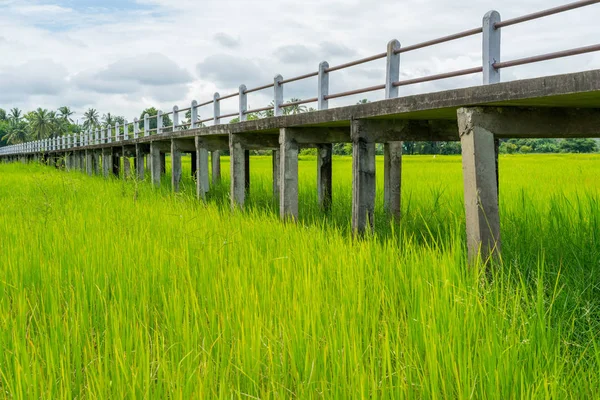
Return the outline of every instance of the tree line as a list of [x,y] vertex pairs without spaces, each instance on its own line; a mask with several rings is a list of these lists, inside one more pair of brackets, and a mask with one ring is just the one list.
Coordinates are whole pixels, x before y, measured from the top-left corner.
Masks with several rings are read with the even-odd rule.
[[[41,108],[25,113],[17,107],[13,108],[8,112],[0,108],[0,146],[4,146],[66,135],[75,134],[98,128],[114,127],[117,122],[122,126],[125,122],[125,117],[108,112],[101,117],[97,109],[91,108],[84,112],[82,123],[76,122],[71,117],[75,114],[69,106],[62,106],[55,111]],[[509,139],[501,141],[499,151],[504,154],[527,153],[593,153],[599,150],[598,142],[593,139]],[[409,155],[422,154],[435,154],[444,155],[461,154],[460,142],[404,141],[403,146],[404,153]],[[313,108],[298,104],[283,109],[283,115],[291,115],[308,112],[317,111]],[[352,147],[351,143],[339,143],[333,145],[333,152],[337,155],[352,155]],[[143,131],[144,115],[156,116],[159,111],[156,107],[145,108],[140,114],[139,121],[139,129]],[[247,119],[251,120],[270,117],[274,116],[273,108],[262,112],[248,114]],[[172,126],[172,119],[166,114],[162,119],[165,127]],[[188,110],[181,124],[189,124],[191,120],[191,111]],[[157,118],[150,118],[150,129],[157,129]],[[383,154],[383,145],[377,145],[377,154]],[[367,99],[362,99],[357,104],[369,103]],[[229,122],[234,123],[239,122],[239,118],[234,118]],[[128,125],[129,132],[133,133],[133,125]],[[295,102],[300,100],[292,97],[288,102]],[[199,122],[201,118],[198,114],[197,125],[204,126]],[[303,153],[312,153],[311,149],[305,149]],[[273,100],[269,105],[274,106]]]

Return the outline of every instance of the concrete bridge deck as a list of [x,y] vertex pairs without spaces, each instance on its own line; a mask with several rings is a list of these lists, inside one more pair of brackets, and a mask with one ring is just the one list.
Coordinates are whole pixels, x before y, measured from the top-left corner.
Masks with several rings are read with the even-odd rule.
[[[318,147],[318,186],[320,204],[326,211],[331,202],[331,143],[353,143],[353,229],[359,234],[372,229],[375,200],[375,143],[385,143],[385,204],[392,218],[400,218],[400,202],[402,141],[461,141],[462,147],[468,246],[471,257],[495,255],[500,251],[497,154],[498,138],[545,138],[600,137],[600,69],[584,72],[524,80],[395,98],[369,103],[312,112],[182,130],[172,130],[137,138],[90,145],[38,152],[55,163],[58,157],[65,157],[67,169],[85,169],[90,173],[100,173],[100,164],[105,176],[113,174],[119,175],[120,157],[124,158],[124,176],[130,173],[130,157],[134,158],[138,176],[143,178],[146,155],[153,183],[160,186],[160,177],[164,170],[165,153],[171,153],[173,190],[178,191],[181,174],[181,153],[192,152],[199,199],[210,189],[208,152],[212,151],[213,180],[220,178],[219,150],[230,151],[231,197],[232,207],[243,207],[249,180],[249,149],[273,149],[273,167],[274,195],[279,197],[281,218],[294,220],[298,217],[298,151],[304,147]],[[2,156],[11,159],[27,157],[30,153]]]

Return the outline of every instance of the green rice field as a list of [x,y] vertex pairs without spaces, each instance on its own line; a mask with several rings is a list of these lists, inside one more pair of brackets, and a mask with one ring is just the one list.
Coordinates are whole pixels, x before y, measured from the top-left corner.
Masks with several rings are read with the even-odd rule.
[[375,234],[359,240],[351,237],[351,157],[334,157],[333,210],[323,216],[317,202],[315,157],[300,157],[300,219],[297,224],[281,222],[272,192],[271,157],[252,156],[250,193],[245,210],[230,211],[228,160],[223,156],[223,184],[213,188],[205,204],[197,200],[187,157],[181,193],[171,194],[169,171],[159,190],[146,181],[106,179],[34,164],[0,164],[0,399],[347,399],[591,399],[600,397],[600,154],[590,155],[502,155],[500,161],[500,204],[503,254],[488,280],[482,265],[467,266],[460,156],[404,156],[401,222],[389,222],[383,208],[383,160],[378,158]]

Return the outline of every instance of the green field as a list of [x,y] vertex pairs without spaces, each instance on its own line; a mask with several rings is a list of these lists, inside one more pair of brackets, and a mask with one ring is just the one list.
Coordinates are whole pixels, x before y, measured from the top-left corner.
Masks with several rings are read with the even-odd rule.
[[[245,211],[230,212],[227,180],[212,192],[206,205],[196,201],[192,178],[184,178],[182,194],[170,194],[168,175],[159,191],[146,182],[107,180],[33,164],[0,164],[0,397],[29,399],[218,398],[327,398],[411,398],[434,399],[599,398],[600,388],[600,155],[518,155],[501,157],[500,188],[503,261],[490,281],[484,281],[482,267],[467,268],[460,157],[405,156],[403,167],[403,220],[397,225],[388,223],[382,205],[382,159],[378,159],[378,191],[375,235],[359,241],[350,236],[351,198],[351,158],[334,158],[333,210],[324,217],[317,205],[315,159],[307,156],[300,160],[300,221],[296,224],[281,224],[271,192],[271,158],[251,157],[251,194]],[[228,177],[229,166],[223,158],[223,177]]]

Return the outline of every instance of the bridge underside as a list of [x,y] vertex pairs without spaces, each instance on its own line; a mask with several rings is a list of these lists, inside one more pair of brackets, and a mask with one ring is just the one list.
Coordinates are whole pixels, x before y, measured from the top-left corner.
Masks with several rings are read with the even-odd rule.
[[[123,176],[134,173],[143,178],[145,159],[155,185],[160,185],[160,177],[165,169],[165,153],[171,153],[173,191],[178,191],[181,174],[181,153],[193,154],[193,171],[196,175],[198,197],[203,199],[209,188],[209,151],[212,159],[213,182],[220,179],[220,151],[230,151],[231,196],[232,208],[243,207],[249,182],[249,150],[264,149],[273,150],[273,192],[279,199],[281,218],[291,220],[298,219],[298,153],[300,148],[313,147],[318,148],[318,190],[321,207],[326,211],[330,207],[332,182],[331,159],[333,143],[353,143],[353,191],[352,224],[357,235],[373,230],[375,199],[375,143],[384,143],[384,203],[392,218],[400,218],[400,202],[402,141],[462,141],[464,185],[468,246],[471,259],[479,255],[486,259],[500,252],[497,155],[499,138],[561,138],[600,137],[600,69],[585,72],[410,96],[327,110],[184,130],[170,131],[131,140],[98,144],[35,154],[54,160],[64,157],[68,169],[86,169],[89,174],[100,173],[100,163],[105,176],[120,174],[119,156],[125,158]],[[31,157],[32,153],[7,156],[11,159]],[[134,158],[134,166],[130,166],[129,157]]]

